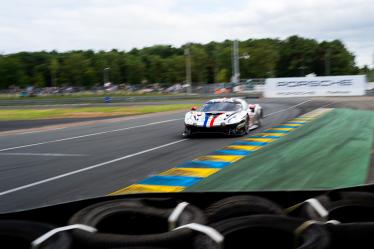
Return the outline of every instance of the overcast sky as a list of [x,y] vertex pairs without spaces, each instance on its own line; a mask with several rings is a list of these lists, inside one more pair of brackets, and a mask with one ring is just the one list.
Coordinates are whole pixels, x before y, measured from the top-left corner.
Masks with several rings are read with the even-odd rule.
[[169,44],[178,46],[187,42],[198,42],[221,41],[226,39],[271,38],[285,38],[294,34],[319,40],[341,39],[356,56],[357,63],[361,66],[365,64],[372,65],[374,49],[374,4],[372,0],[220,0],[36,0],[0,0],[1,5],[0,24],[0,52],[5,54],[21,51],[53,50],[64,51],[78,49],[110,50],[114,48],[122,50],[129,50],[135,47],[139,48],[156,44]]

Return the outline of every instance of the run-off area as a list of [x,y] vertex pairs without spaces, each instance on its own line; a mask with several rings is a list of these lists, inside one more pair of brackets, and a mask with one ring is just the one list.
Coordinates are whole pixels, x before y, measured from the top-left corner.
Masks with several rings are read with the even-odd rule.
[[214,175],[185,190],[186,191],[245,191],[268,190],[297,190],[328,189],[348,187],[360,185],[373,181],[370,164],[373,144],[374,126],[374,112],[368,111],[344,109],[335,109],[320,118],[309,123],[273,143],[245,158],[235,163]]

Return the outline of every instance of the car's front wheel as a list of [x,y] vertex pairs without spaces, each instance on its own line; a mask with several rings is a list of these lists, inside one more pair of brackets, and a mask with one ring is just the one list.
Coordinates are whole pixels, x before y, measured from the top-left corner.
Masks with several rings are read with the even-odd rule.
[[247,135],[249,132],[249,117],[247,116],[244,122],[245,122],[245,124],[239,131],[237,135],[242,136]]
[[182,135],[184,138],[188,138],[192,136],[192,132],[191,128],[190,128],[186,126],[184,132],[183,131]]
[[246,119],[245,130],[245,134],[242,135],[246,135],[249,133],[249,129],[250,123],[249,125],[250,121],[249,123],[249,118],[247,115]]
[[262,126],[262,121],[261,117],[258,117],[256,123],[257,126],[260,127]]

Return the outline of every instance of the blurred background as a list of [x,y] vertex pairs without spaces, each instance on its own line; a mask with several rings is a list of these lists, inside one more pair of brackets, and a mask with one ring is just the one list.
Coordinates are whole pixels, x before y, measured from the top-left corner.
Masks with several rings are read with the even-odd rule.
[[[234,41],[212,42],[205,44],[189,43],[179,47],[168,45],[159,45],[126,51],[113,50],[106,51],[81,50],[65,52],[50,51],[30,52],[20,52],[0,56],[0,85],[1,93],[0,98],[28,97],[37,96],[73,96],[118,95],[165,94],[180,93],[217,94],[236,92],[257,92],[262,91],[265,78],[274,77],[287,77],[304,76],[312,74],[320,76],[329,75],[346,75],[363,74],[367,76],[369,82],[374,81],[374,70],[365,65],[359,67],[355,62],[355,55],[339,40],[318,42],[314,39],[309,39],[297,36],[292,36],[284,40],[276,39],[250,39],[237,42],[238,46],[237,54],[233,56],[233,47]],[[235,69],[235,60],[238,61],[239,72],[240,77],[234,79]]]

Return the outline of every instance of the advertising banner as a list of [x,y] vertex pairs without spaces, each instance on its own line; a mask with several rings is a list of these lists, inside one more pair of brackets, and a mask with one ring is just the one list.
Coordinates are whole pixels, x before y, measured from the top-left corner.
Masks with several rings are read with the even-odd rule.
[[323,96],[360,96],[365,95],[365,91],[367,87],[366,75],[346,75],[344,76],[330,76],[308,77],[275,78],[268,78],[265,83],[264,96],[269,98],[280,97],[300,97]]

